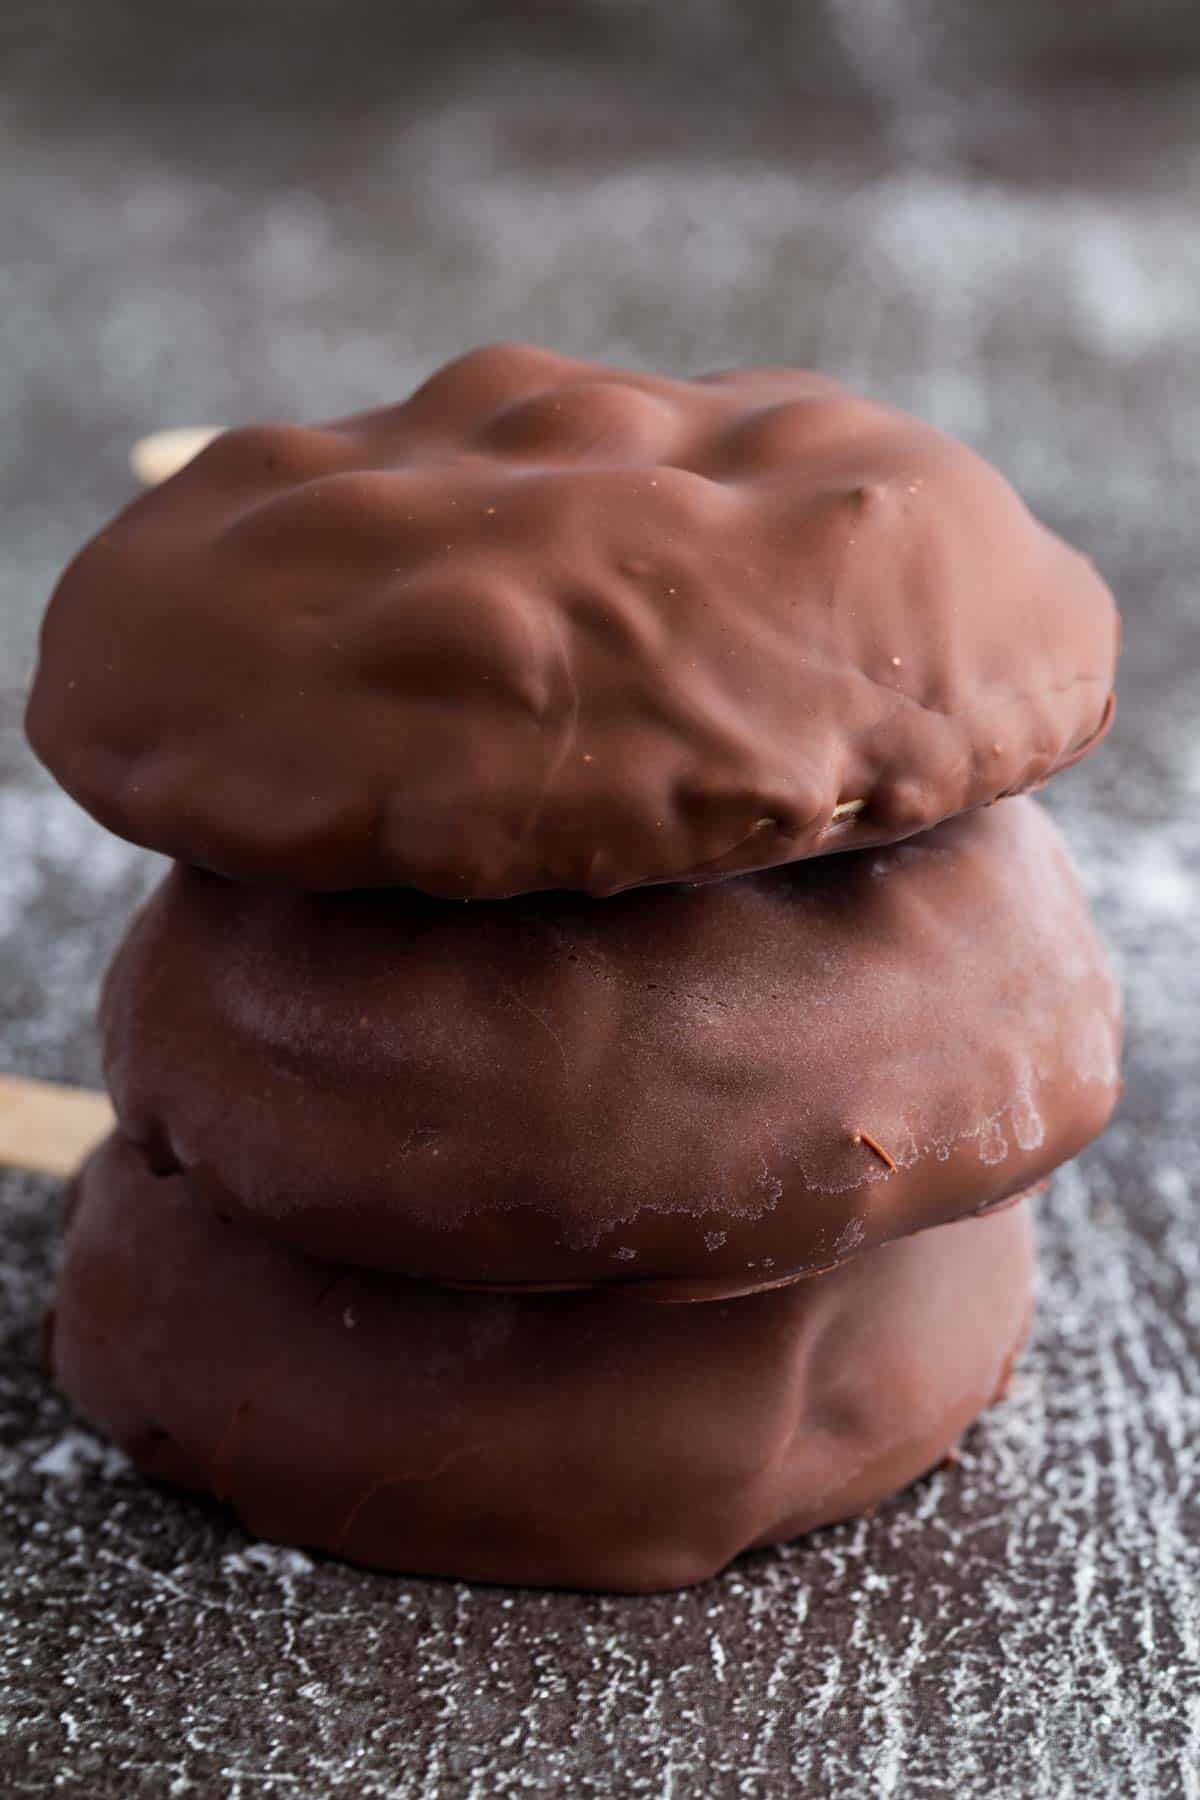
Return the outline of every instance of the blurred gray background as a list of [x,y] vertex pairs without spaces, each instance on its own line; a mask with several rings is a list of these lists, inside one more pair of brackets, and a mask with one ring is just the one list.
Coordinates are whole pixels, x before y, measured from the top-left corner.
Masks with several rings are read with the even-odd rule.
[[473,343],[506,336],[673,373],[754,360],[815,365],[957,432],[1001,465],[1041,516],[1093,553],[1123,601],[1128,641],[1111,744],[1049,793],[1077,854],[1130,995],[1128,1093],[1118,1122],[1044,1203],[1042,1324],[1011,1401],[968,1437],[963,1459],[869,1521],[743,1563],[704,1590],[660,1600],[601,1600],[384,1580],[253,1545],[214,1511],[148,1490],[69,1418],[38,1372],[35,1334],[57,1220],[53,1183],[0,1176],[0,1692],[0,1775],[12,1793],[483,1796],[507,1792],[665,1795],[1200,1796],[1200,1255],[1196,1225],[1196,1075],[1200,1033],[1200,9],[1193,0],[813,0],[704,0],[668,7],[613,0],[290,1],[5,0],[0,23],[0,1069],[95,1081],[94,986],[126,913],[155,875],[154,860],[103,836],[35,770],[19,732],[38,619],[58,567],[132,490],[125,456],[138,435],[165,424],[319,417],[398,398],[440,360]]

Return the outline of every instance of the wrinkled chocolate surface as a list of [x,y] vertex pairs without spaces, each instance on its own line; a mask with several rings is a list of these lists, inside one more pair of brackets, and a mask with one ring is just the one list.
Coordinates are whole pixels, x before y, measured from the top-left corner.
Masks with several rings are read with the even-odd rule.
[[1118,635],[1113,600],[1091,564],[1036,522],[996,471],[935,429],[799,370],[753,368],[687,382],[639,375],[508,344],[454,360],[402,404],[321,427],[263,426],[227,433],[164,487],[136,501],[92,540],[63,576],[45,623],[28,725],[35,748],[62,784],[106,825],[135,841],[231,876],[320,890],[401,883],[455,899],[563,888],[604,895],[630,886],[773,866],[816,853],[899,839],[1003,794],[1031,788],[1084,753],[1108,726]]

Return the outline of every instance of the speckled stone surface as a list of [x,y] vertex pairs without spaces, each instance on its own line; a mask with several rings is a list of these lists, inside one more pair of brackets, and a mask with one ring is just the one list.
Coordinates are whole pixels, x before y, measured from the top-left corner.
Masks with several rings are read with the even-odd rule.
[[393,396],[462,344],[505,335],[679,372],[743,360],[809,363],[934,420],[994,458],[1050,523],[1090,548],[1123,601],[1128,629],[1119,718],[1108,747],[1050,791],[1129,989],[1128,1090],[1115,1126],[1042,1203],[1041,1323],[1008,1403],[968,1436],[962,1459],[867,1521],[749,1560],[678,1598],[601,1599],[379,1578],[252,1543],[213,1509],[144,1487],[47,1389],[36,1356],[60,1199],[51,1182],[0,1176],[0,1789],[9,1794],[483,1797],[495,1795],[1142,1797],[1200,1796],[1200,1233],[1196,1230],[1200,1021],[1200,249],[1200,28],[1190,5],[1054,9],[1013,2],[1003,43],[947,0],[834,0],[813,9],[810,40],[776,8],[703,6],[679,34],[630,5],[531,6],[519,43],[479,6],[295,6],[149,8],[60,4],[5,8],[0,37],[0,918],[0,1068],[94,1081],[94,985],[129,908],[155,876],[153,860],[106,838],[51,789],[23,748],[18,725],[38,614],[56,567],[129,491],[123,456],[134,436],[165,423],[341,413]]

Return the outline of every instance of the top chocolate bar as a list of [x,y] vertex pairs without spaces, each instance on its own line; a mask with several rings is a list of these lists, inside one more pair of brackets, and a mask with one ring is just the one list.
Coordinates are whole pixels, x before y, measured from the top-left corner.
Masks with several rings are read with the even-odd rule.
[[322,427],[260,426],[225,433],[172,480],[128,506],[67,568],[48,611],[27,725],[35,749],[64,786],[105,825],[138,843],[236,878],[312,890],[402,884],[462,900],[562,887],[603,896],[638,884],[704,879],[902,838],[957,813],[1038,785],[1094,746],[1110,722],[1119,628],[1112,597],[1090,563],[1038,524],[1002,477],[961,444],[808,372],[757,368],[680,381],[618,371],[519,346],[495,346],[451,362],[404,403]]

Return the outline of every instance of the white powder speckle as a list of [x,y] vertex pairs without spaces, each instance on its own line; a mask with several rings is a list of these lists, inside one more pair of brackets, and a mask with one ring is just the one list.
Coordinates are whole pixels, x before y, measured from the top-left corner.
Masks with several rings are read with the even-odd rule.
[[1028,1152],[1040,1147],[1045,1140],[1045,1126],[1028,1090],[1024,1090],[1016,1096],[1010,1106],[1008,1115],[1018,1147],[1022,1150]]
[[101,1441],[88,1432],[76,1429],[67,1429],[57,1441],[34,1459],[31,1465],[33,1472],[59,1481],[76,1482],[88,1474],[97,1474],[107,1479],[125,1473],[131,1466],[127,1457],[112,1444]]
[[842,1230],[835,1243],[835,1254],[839,1257],[847,1257],[863,1243],[866,1233],[866,1221],[861,1218],[853,1218]]
[[978,1152],[980,1161],[986,1165],[993,1166],[1002,1162],[1007,1158],[1009,1147],[1008,1140],[999,1118],[993,1118],[984,1122],[978,1133]]
[[260,1572],[278,1576],[306,1575],[315,1568],[313,1560],[303,1552],[290,1547],[263,1543],[253,1543],[240,1551],[227,1554],[222,1560],[223,1569],[232,1574],[242,1574]]

